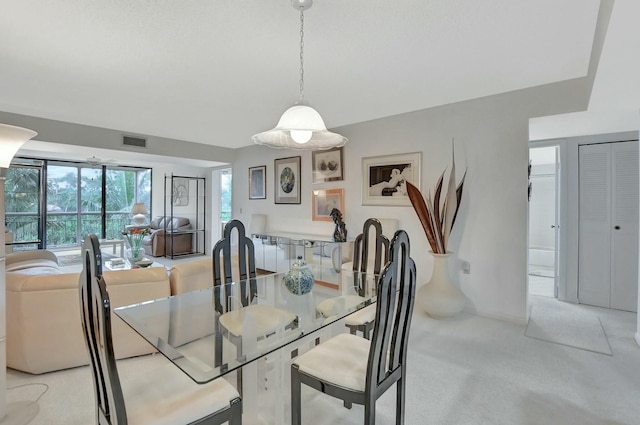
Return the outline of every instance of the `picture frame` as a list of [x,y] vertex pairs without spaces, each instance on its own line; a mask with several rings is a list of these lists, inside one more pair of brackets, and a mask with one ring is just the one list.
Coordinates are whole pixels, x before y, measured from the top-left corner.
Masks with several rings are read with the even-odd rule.
[[173,181],[172,193],[173,205],[176,206],[189,206],[189,179],[185,178],[174,178]]
[[316,190],[312,191],[312,221],[333,221],[330,215],[331,210],[334,208],[338,208],[344,217],[344,189],[327,189],[323,190]]
[[274,200],[275,204],[301,204],[301,156],[276,159],[274,161]]
[[405,206],[411,205],[406,189],[406,180],[420,189],[421,175],[421,152],[409,153],[362,158],[362,205]]
[[249,167],[249,200],[262,199],[266,199],[266,165]]
[[326,150],[314,151],[312,153],[312,167],[313,183],[321,183],[333,181],[340,181],[344,180],[343,153],[343,148],[341,147]]

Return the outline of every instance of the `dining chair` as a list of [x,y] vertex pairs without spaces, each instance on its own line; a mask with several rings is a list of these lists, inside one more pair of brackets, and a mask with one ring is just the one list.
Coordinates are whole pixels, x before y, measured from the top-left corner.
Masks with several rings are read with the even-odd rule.
[[378,282],[375,323],[371,340],[345,333],[336,336],[306,352],[293,362],[291,368],[291,425],[298,425],[302,424],[301,399],[302,383],[323,393],[343,400],[346,407],[351,407],[352,403],[364,405],[364,425],[375,425],[376,401],[391,385],[396,384],[396,425],[404,424],[406,362],[409,332],[415,299],[416,271],[415,264],[410,255],[409,237],[404,230],[398,230],[392,239],[390,251],[390,260],[384,268]]
[[[388,260],[389,250],[389,241],[387,237],[383,235],[381,222],[377,219],[373,218],[369,218],[364,223],[362,233],[357,236],[354,242],[353,266],[354,276],[354,284],[359,296],[364,297],[367,285],[361,278],[367,274],[372,274],[377,277]],[[345,320],[345,326],[350,329],[350,333],[355,335],[357,331],[361,331],[365,339],[369,339],[373,326],[375,318],[375,305],[370,305],[350,315]],[[374,235],[371,235],[373,230]]]
[[[216,325],[215,364],[220,367],[223,357],[223,347],[222,336],[226,337],[236,348],[238,360],[244,357],[242,343],[243,339],[249,335],[255,335],[258,342],[282,330],[290,329],[296,326],[297,318],[293,313],[265,304],[258,304],[254,245],[251,239],[245,235],[245,227],[241,221],[235,219],[228,222],[224,229],[223,238],[216,243],[212,252],[215,307],[217,318]],[[240,294],[227,294],[225,284],[233,283],[235,278],[237,282],[242,282],[239,286]],[[242,370],[238,368],[237,377],[237,387],[242,395]],[[246,316],[252,316],[252,329],[245,329]],[[232,247],[238,247],[234,254]]]
[[148,372],[140,379],[125,382],[129,384],[122,387],[114,354],[111,330],[111,312],[109,295],[102,273],[102,262],[98,240],[95,235],[88,235],[83,242],[83,269],[80,275],[79,288],[82,327],[89,354],[96,406],[96,424],[101,425],[134,425],[219,424],[242,425],[242,402],[236,389],[222,377],[207,384],[198,385],[171,363]]

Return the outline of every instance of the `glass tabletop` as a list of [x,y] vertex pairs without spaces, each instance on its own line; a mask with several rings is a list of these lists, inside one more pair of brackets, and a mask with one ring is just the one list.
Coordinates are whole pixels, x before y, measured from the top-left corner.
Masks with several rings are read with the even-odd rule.
[[299,295],[299,288],[286,281],[284,272],[257,277],[251,280],[237,282],[114,309],[117,315],[197,383],[205,383],[224,375],[253,361],[316,332],[375,301],[375,275],[344,271],[336,272],[332,269],[314,270],[315,282],[310,292]]

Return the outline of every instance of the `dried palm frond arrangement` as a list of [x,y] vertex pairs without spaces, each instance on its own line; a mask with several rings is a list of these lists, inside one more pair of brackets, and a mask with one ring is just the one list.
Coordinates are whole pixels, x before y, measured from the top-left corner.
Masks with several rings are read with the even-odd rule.
[[441,198],[445,173],[446,169],[442,173],[436,185],[433,199],[431,199],[431,191],[425,199],[418,188],[407,181],[407,190],[409,198],[420,221],[427,237],[429,243],[434,254],[445,254],[447,251],[447,245],[451,231],[456,219],[462,196],[464,182],[466,175],[466,170],[459,184],[456,187],[455,180],[455,159],[452,151],[452,164],[446,191],[444,198],[441,203]]

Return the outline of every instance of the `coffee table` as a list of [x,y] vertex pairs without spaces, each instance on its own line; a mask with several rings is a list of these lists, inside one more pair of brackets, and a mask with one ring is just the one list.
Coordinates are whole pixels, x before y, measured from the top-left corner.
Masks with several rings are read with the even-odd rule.
[[[114,258],[109,260],[106,260],[102,263],[105,269],[110,271],[125,270],[130,270],[133,268],[143,268],[139,266],[132,267],[131,263],[127,260],[123,258]],[[154,261],[149,267],[164,267],[164,265],[160,263]]]

